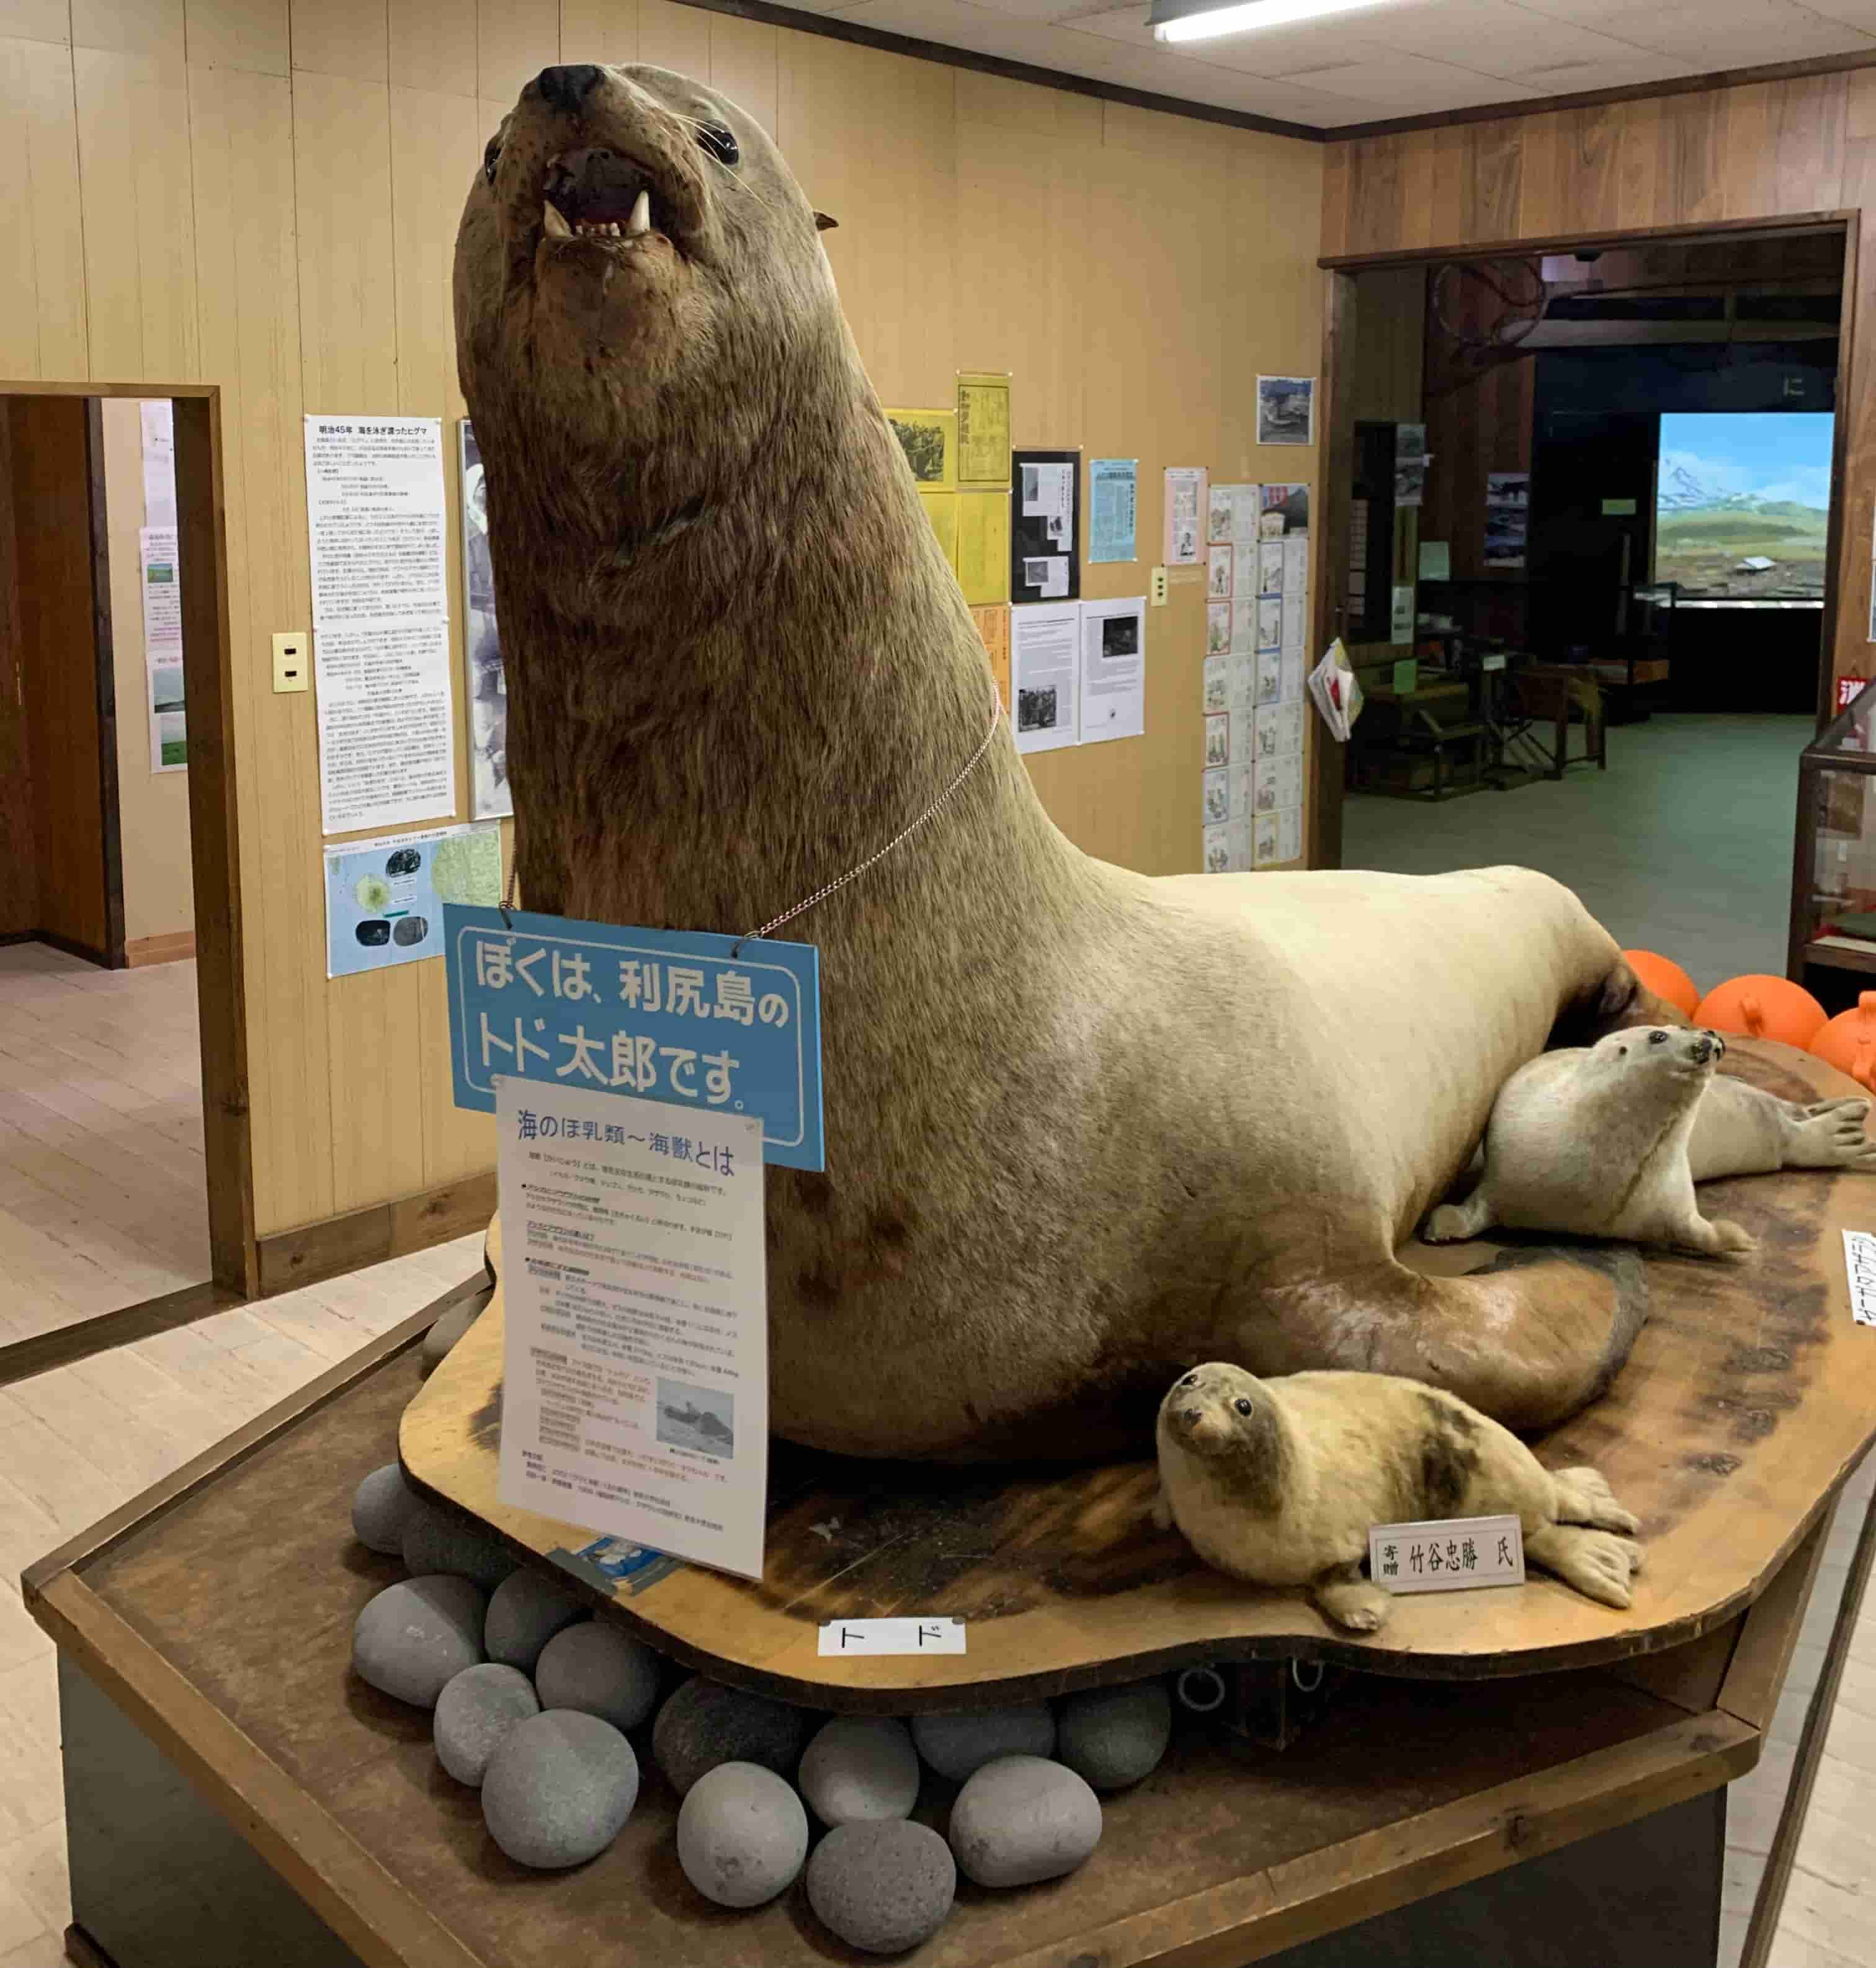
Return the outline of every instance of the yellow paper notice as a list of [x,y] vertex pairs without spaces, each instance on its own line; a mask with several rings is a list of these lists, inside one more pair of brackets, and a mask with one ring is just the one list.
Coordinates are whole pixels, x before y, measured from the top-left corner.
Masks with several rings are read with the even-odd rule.
[[961,491],[956,497],[958,514],[955,566],[965,599],[973,606],[1008,602],[1010,593],[1011,562],[1010,518],[1011,497],[1008,491]]
[[957,482],[962,488],[1009,487],[1011,479],[1011,429],[1010,406],[1011,379],[1008,374],[979,372],[959,373],[956,419],[959,451]]
[[986,650],[1004,710],[1008,713],[1010,704],[1010,659],[1009,641],[1010,612],[1008,605],[973,606],[971,613]]
[[957,566],[959,539],[959,496],[953,491],[920,490],[921,503],[947,561],[955,571]]
[[904,451],[920,491],[954,491],[957,484],[957,415],[954,410],[888,409],[885,413]]

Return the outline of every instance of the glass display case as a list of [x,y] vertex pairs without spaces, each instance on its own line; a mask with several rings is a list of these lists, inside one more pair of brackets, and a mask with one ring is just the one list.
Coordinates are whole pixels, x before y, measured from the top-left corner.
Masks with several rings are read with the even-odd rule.
[[1865,685],[1800,756],[1788,975],[1808,988],[1832,1013],[1855,1005],[1859,992],[1876,988],[1876,681]]

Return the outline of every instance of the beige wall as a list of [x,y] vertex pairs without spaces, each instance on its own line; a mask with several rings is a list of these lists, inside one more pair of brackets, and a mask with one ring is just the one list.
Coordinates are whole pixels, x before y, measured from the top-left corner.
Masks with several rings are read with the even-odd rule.
[[138,534],[144,523],[140,406],[132,399],[108,399],[102,403],[116,710],[125,933],[127,943],[191,931],[194,922],[186,773],[151,770]]
[[[492,1163],[490,1125],[450,1105],[442,966],[433,962],[329,984],[325,978],[314,701],[271,693],[270,635],[309,620],[301,416],[306,412],[422,413],[457,418],[448,277],[457,215],[486,138],[526,79],[557,59],[654,61],[710,79],[775,132],[811,197],[841,222],[826,243],[859,343],[883,398],[911,406],[947,402],[960,366],[1012,371],[1017,439],[1139,459],[1140,562],[1086,572],[1091,597],[1141,593],[1159,551],[1162,468],[1202,464],[1224,478],[1318,478],[1315,452],[1254,446],[1255,374],[1314,374],[1320,360],[1322,148],[996,79],[654,0],[0,0],[0,375],[219,384],[225,442],[257,1231],[269,1233],[448,1181]],[[1195,575],[1149,616],[1147,736],[1037,759],[1035,780],[1060,824],[1088,850],[1157,873],[1198,866],[1202,585]]]

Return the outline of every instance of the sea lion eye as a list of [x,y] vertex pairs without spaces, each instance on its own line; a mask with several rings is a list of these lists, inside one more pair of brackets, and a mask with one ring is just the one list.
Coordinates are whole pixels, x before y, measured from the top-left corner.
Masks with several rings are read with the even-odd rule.
[[1657,1045],[1667,1043],[1669,1035],[1664,1030],[1657,1029],[1650,1032],[1648,1043],[1651,1045]]
[[498,135],[491,138],[485,148],[483,165],[483,172],[486,183],[491,186],[494,182],[502,147],[501,138]]
[[1179,1384],[1182,1387],[1190,1387],[1196,1384],[1199,1375],[1195,1371],[1187,1374]]
[[1248,1416],[1253,1411],[1253,1404],[1248,1398],[1240,1397],[1234,1403],[1237,1411],[1241,1415]]
[[725,166],[735,166],[739,160],[739,147],[735,134],[726,127],[718,124],[708,123],[700,125],[697,133],[699,144]]

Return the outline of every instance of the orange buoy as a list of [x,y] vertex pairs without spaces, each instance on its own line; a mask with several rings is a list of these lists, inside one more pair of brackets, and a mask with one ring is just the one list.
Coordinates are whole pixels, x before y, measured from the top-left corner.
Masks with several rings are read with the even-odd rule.
[[1729,979],[1702,999],[1693,1013],[1695,1023],[1726,1033],[1768,1038],[1801,1047],[1807,1046],[1826,1021],[1823,1008],[1811,994],[1784,978],[1764,974],[1752,974]]
[[1700,990],[1687,973],[1677,964],[1655,952],[1630,949],[1622,953],[1644,987],[1691,1018],[1694,1015],[1700,998]]
[[1876,991],[1861,992],[1857,1006],[1829,1020],[1809,1042],[1810,1050],[1869,1089],[1876,1085]]

